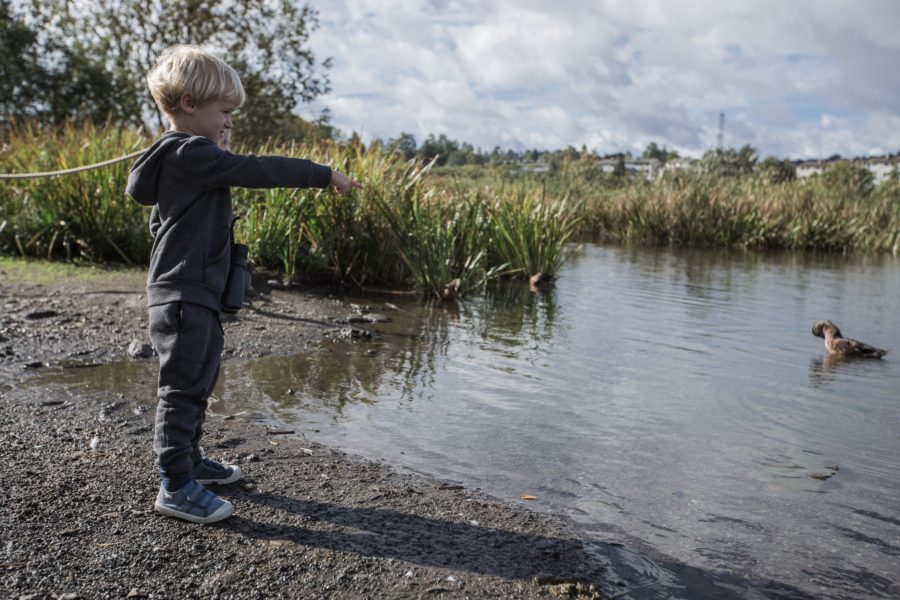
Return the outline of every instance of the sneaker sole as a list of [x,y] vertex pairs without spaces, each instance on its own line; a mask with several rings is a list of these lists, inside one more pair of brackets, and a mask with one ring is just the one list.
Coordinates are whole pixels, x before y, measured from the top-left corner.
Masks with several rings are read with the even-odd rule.
[[202,485],[217,484],[221,485],[233,483],[241,479],[242,475],[240,468],[234,465],[229,465],[233,470],[232,475],[225,479],[202,479],[198,478],[194,480]]
[[156,511],[168,516],[195,523],[203,524],[214,523],[226,519],[232,515],[234,511],[234,507],[231,503],[226,501],[220,508],[207,517],[200,517],[164,506],[157,503],[153,503]]

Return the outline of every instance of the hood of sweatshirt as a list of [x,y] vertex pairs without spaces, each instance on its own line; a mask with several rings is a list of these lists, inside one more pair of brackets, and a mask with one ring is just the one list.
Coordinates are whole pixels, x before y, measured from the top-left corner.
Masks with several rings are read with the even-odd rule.
[[160,171],[164,161],[164,156],[182,141],[191,137],[188,133],[172,131],[166,133],[151,146],[137,161],[132,167],[127,181],[126,192],[132,199],[145,206],[152,206],[158,202],[159,182]]

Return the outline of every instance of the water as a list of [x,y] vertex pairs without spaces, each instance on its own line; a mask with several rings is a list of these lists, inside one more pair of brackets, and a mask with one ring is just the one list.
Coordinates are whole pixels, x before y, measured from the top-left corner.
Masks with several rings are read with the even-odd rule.
[[[528,505],[568,516],[627,582],[631,597],[737,598],[900,598],[900,261],[889,258],[855,258],[635,250],[587,245],[569,262],[553,292],[534,295],[521,285],[504,286],[455,310],[411,302],[402,305],[374,342],[326,347],[314,353],[228,365],[221,411],[260,410],[322,442],[475,487],[517,503],[524,494],[538,497]],[[830,318],[849,336],[896,350],[883,360],[840,361],[825,356],[822,340],[809,333],[814,319]],[[363,301],[378,307],[383,300],[369,298]]]

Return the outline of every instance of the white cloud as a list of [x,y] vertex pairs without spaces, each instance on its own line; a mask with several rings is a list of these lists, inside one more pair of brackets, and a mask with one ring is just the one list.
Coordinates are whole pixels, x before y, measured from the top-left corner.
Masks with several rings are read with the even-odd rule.
[[897,152],[900,142],[885,125],[900,120],[900,72],[894,66],[900,56],[900,5],[891,0],[748,1],[741,3],[598,0],[495,0],[483,3],[470,0],[315,0],[310,3],[320,10],[321,28],[312,36],[312,47],[320,58],[333,56],[332,91],[311,108],[330,107],[335,125],[346,132],[361,131],[364,138],[390,138],[409,131],[420,141],[431,132],[483,147],[552,148],[586,145],[604,153],[620,150],[640,151],[650,140],[695,156],[714,144],[720,110],[726,113],[726,143],[735,146],[751,143],[763,153],[794,156],[854,155],[876,148]]

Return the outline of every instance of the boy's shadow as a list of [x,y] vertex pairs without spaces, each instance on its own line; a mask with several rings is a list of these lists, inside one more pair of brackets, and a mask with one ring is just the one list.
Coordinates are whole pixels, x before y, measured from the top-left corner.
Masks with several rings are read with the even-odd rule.
[[[415,515],[385,508],[346,507],[341,505],[307,501],[270,493],[249,493],[237,499],[258,504],[277,512],[288,512],[295,524],[298,516],[311,525],[260,522],[236,515],[222,524],[226,527],[251,538],[298,544],[379,558],[393,558],[425,566],[432,566],[512,579],[530,579],[540,575],[557,580],[597,582],[600,578],[601,565],[587,565],[585,548],[578,539],[562,539],[484,526],[472,521],[457,522]],[[329,526],[321,527],[322,522],[328,522]]]

